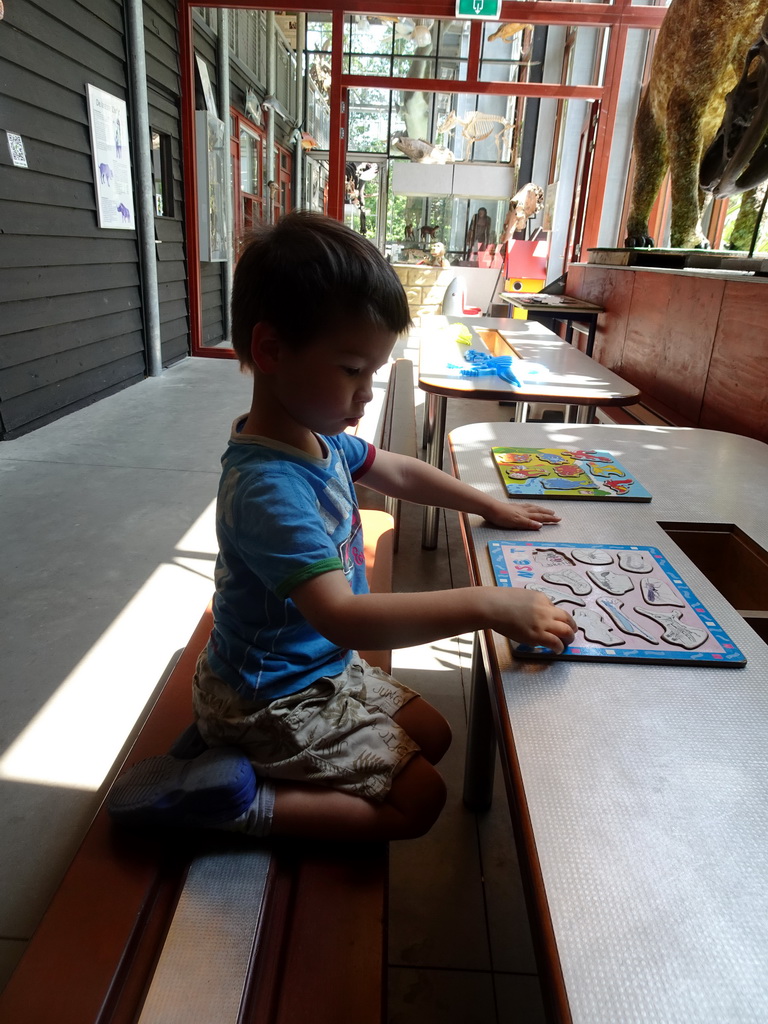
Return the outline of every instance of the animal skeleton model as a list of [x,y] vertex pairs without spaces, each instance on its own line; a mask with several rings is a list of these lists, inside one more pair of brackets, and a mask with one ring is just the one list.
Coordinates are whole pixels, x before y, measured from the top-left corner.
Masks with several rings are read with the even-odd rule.
[[675,247],[709,247],[699,223],[705,193],[699,188],[699,172],[703,154],[714,137],[725,111],[726,95],[737,83],[749,45],[759,34],[766,11],[766,0],[672,0],[658,34],[648,85],[642,95],[636,120],[634,139],[636,170],[627,225],[626,246],[654,246],[654,240],[648,236],[648,217],[668,166],[672,183],[671,244]]
[[476,142],[487,138],[495,131],[497,124],[502,126],[494,138],[497,151],[497,162],[501,160],[502,145],[508,145],[514,128],[513,124],[500,115],[488,114],[474,110],[461,118],[452,110],[437,127],[437,135],[446,134],[461,125],[461,133],[467,144],[464,160],[468,159]]
[[455,155],[446,147],[430,143],[425,140],[409,138],[401,133],[397,133],[393,138],[393,146],[408,156],[411,162],[427,164],[445,164],[455,161]]

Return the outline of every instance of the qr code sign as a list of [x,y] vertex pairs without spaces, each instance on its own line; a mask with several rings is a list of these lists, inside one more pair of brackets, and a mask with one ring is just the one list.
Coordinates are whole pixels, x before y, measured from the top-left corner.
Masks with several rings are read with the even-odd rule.
[[10,132],[6,132],[11,158],[15,166],[20,167],[28,167],[23,140],[19,134]]

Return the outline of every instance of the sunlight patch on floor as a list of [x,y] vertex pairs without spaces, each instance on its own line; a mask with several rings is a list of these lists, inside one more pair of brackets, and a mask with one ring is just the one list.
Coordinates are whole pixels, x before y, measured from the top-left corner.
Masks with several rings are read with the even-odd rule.
[[188,642],[191,622],[196,622],[212,595],[215,546],[212,503],[180,541],[172,563],[160,565],[0,759],[0,778],[70,788],[97,790],[102,784],[173,655]]

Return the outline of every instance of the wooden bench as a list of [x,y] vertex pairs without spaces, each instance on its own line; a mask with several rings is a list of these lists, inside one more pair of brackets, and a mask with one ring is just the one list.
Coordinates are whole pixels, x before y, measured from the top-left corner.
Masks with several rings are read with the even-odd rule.
[[[103,803],[0,1001],[0,1020],[9,1024],[171,1024],[175,1022],[274,1024],[376,1024],[384,1019],[386,959],[386,892],[388,861],[387,844],[326,844],[279,840],[261,841],[211,832],[127,832],[114,827]],[[191,720],[191,681],[198,654],[207,641],[213,619],[207,609],[139,733],[124,766],[166,750]],[[388,591],[391,587],[394,528],[389,514],[368,510],[362,512],[369,583],[373,590]],[[390,668],[390,652],[362,654],[369,662]]]
[[619,424],[688,427],[693,427],[697,425],[663,404],[652,396],[643,394],[640,401],[630,406],[612,406],[598,407],[595,411],[595,415],[598,422]]

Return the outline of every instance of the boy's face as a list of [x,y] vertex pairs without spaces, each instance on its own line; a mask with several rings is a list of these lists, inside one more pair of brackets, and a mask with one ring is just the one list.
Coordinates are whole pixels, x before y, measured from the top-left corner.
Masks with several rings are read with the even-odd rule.
[[336,435],[357,424],[373,396],[373,376],[388,360],[397,337],[394,333],[363,322],[345,326],[295,349],[281,344],[278,371],[275,382],[281,402],[291,417],[303,426],[317,433]]

